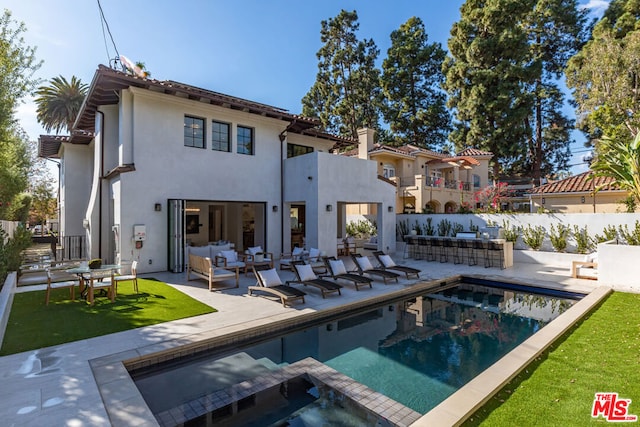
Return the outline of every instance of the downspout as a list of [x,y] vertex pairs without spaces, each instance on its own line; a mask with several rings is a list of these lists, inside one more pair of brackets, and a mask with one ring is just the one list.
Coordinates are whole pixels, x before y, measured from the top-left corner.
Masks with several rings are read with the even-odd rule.
[[280,249],[281,253],[286,252],[284,248],[284,142],[286,139],[286,129],[280,133],[279,138],[281,143],[280,148],[280,212],[281,219],[280,220],[281,224],[280,241]]
[[105,130],[104,121],[104,114],[102,111],[96,110],[97,113],[101,115],[101,121],[100,140],[101,158],[99,175],[98,190],[99,197],[98,198],[98,258],[102,258],[102,214],[103,216],[102,207],[102,200],[103,196],[102,191],[102,184],[104,169],[104,128]]

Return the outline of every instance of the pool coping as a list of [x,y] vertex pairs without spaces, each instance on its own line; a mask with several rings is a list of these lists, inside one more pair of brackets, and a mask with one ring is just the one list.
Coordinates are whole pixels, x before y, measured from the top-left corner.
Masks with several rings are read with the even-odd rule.
[[[360,300],[356,302],[273,322],[254,321],[199,333],[180,338],[125,351],[90,360],[89,363],[112,426],[161,426],[147,405],[128,372],[177,358],[186,357],[204,350],[236,345],[246,340],[268,333],[312,323],[320,319],[338,315],[346,310],[364,308],[377,303],[402,299],[412,294],[436,289],[459,282],[466,275],[455,275],[450,277],[415,283],[401,290]],[[610,288],[601,287],[592,292],[544,328],[497,362],[432,410],[410,425],[412,426],[437,425],[457,425],[469,416],[538,355],[590,310],[610,292]],[[500,277],[501,281],[514,282]],[[565,320],[554,325],[560,318]],[[531,283],[521,282],[533,287]],[[468,411],[461,410],[468,406]]]

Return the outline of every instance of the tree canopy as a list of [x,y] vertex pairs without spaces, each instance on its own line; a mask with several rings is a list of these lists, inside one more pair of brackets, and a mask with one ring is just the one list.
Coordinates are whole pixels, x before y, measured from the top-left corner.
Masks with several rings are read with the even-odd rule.
[[526,175],[538,180],[542,175],[566,168],[569,155],[570,131],[572,123],[562,112],[564,97],[558,86],[558,80],[569,56],[580,46],[586,14],[578,10],[577,0],[467,0],[461,9],[461,19],[453,26],[448,44],[450,53],[443,66],[446,78],[444,85],[450,97],[447,105],[455,111],[455,129],[450,136],[457,149],[473,146],[494,153],[493,173],[495,177],[504,173]]
[[357,139],[357,129],[364,127],[378,129],[378,122],[380,114],[381,92],[379,81],[379,71],[375,66],[379,51],[372,39],[359,41],[356,34],[359,28],[358,17],[356,11],[350,12],[343,10],[336,17],[321,21],[321,40],[324,44],[316,54],[319,61],[316,82],[302,100],[304,116],[319,117],[325,131]]
[[387,52],[387,57],[382,64],[381,84],[385,100],[383,115],[390,128],[396,145],[413,144],[430,149],[437,149],[445,143],[451,129],[451,118],[446,106],[446,95],[440,87],[444,79],[442,64],[446,54],[439,43],[428,44],[428,36],[421,18],[413,17],[391,33],[391,46]]
[[19,194],[27,189],[29,182],[28,178],[31,170],[33,160],[31,146],[25,134],[19,127],[15,119],[15,111],[23,97],[31,93],[39,82],[33,76],[35,72],[42,64],[35,59],[35,48],[25,45],[22,35],[26,30],[24,24],[14,21],[10,12],[6,9],[0,20],[0,218],[7,219]]
[[88,86],[75,76],[72,76],[71,81],[67,81],[62,75],[51,79],[48,86],[40,86],[36,92],[37,118],[39,123],[41,123],[47,132],[54,130],[57,134],[62,130],[71,131],[78,113],[86,96]]

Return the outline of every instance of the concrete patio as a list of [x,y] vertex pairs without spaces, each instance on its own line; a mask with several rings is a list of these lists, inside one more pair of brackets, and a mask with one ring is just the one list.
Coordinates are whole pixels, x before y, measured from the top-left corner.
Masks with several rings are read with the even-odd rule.
[[[155,425],[155,420],[148,420],[148,409],[137,407],[134,399],[130,400],[125,389],[117,397],[119,383],[127,373],[96,369],[96,359],[107,360],[113,355],[114,360],[122,360],[122,355],[148,354],[151,349],[161,350],[180,342],[189,343],[204,335],[221,335],[247,328],[322,310],[404,289],[417,281],[403,279],[397,284],[384,284],[380,281],[374,281],[373,289],[356,291],[351,285],[345,285],[341,296],[332,296],[322,299],[319,291],[310,287],[304,288],[308,296],[305,304],[296,304],[292,307],[283,307],[277,300],[247,295],[247,286],[255,284],[255,278],[241,276],[240,288],[209,293],[203,281],[186,282],[186,274],[154,273],[146,276],[166,282],[196,299],[216,308],[218,312],[28,352],[7,356],[0,358],[0,373],[3,385],[0,394],[0,416],[6,426],[50,425],[71,426]],[[431,262],[398,258],[395,262],[422,269],[421,280],[440,279],[462,274],[471,274],[522,281],[546,287],[588,293],[597,287],[597,281],[570,278],[570,265],[519,263],[506,270],[461,264]],[[115,399],[121,402],[123,417],[113,418],[106,409],[103,401]],[[117,396],[104,396],[97,384],[111,383],[110,391]],[[283,280],[293,280],[293,274],[288,271],[278,271]],[[27,291],[33,287],[20,287],[15,292]]]

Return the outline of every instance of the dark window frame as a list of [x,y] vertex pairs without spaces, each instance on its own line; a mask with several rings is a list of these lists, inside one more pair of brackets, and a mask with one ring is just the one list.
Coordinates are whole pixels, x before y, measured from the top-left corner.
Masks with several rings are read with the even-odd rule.
[[[255,132],[254,128],[240,125],[237,125],[236,133],[237,139],[237,154],[254,155],[255,153]],[[245,140],[246,135],[243,131],[249,131],[250,141]],[[241,129],[243,132],[241,135]]]
[[[188,115],[184,114],[183,131],[184,146],[193,148],[197,148],[206,149],[206,128],[205,119],[200,117]],[[194,125],[196,120],[202,123],[202,133],[201,137],[197,136],[196,127],[192,125]],[[197,141],[201,143],[201,146],[197,145]],[[190,124],[188,123],[188,119],[193,122]]]
[[[216,151],[225,152],[231,152],[231,131],[232,125],[229,123],[215,120],[211,120],[211,146],[212,150]],[[217,131],[215,127],[222,125],[227,126],[226,133],[226,142],[219,140],[214,140],[215,135],[222,135],[222,133]],[[222,145],[226,143],[226,150]]]
[[314,148],[312,147],[297,144],[287,143],[287,158],[290,158],[310,153],[314,152]]

